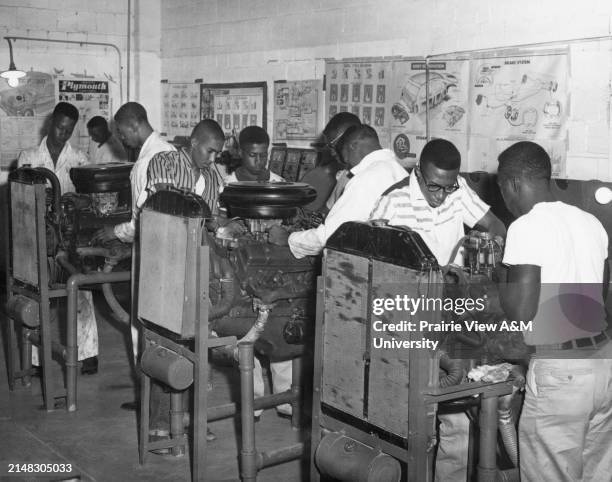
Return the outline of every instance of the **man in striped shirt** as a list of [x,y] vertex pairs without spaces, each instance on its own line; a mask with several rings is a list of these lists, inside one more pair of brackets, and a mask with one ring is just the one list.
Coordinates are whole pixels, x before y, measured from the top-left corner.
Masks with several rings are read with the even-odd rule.
[[[441,265],[456,262],[450,258],[455,246],[464,235],[464,224],[471,228],[475,226],[499,236],[505,237],[505,226],[458,174],[461,160],[460,153],[450,141],[436,138],[426,144],[421,154],[419,164],[408,177],[388,189],[378,200],[369,219],[386,219],[389,225],[405,226],[419,233]],[[440,439],[436,460],[435,481],[467,481],[467,461],[469,441],[469,421],[464,413],[439,415],[440,426],[439,431]]]
[[198,123],[191,133],[189,147],[173,152],[160,152],[151,159],[147,174],[147,191],[151,194],[163,188],[172,187],[201,196],[215,215],[218,210],[218,197],[223,185],[222,178],[214,161],[215,157],[222,151],[225,140],[224,134],[220,126],[212,119],[205,119]]
[[464,224],[470,228],[477,227],[494,235],[505,237],[506,230],[502,222],[491,212],[489,208],[467,184],[464,178],[458,175],[461,161],[460,153],[452,143],[443,139],[436,139],[427,143],[422,152],[419,164],[408,177],[388,189],[378,200],[369,219],[386,219],[389,225],[405,226],[419,233],[442,266],[454,262],[450,257],[454,247],[464,234]]

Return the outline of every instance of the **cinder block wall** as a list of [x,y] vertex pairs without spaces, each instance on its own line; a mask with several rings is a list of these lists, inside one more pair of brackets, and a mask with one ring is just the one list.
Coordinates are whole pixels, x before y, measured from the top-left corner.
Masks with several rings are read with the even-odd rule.
[[[546,0],[493,0],[162,0],[162,58],[161,77],[173,81],[191,81],[200,77],[206,82],[267,81],[270,89],[273,81],[322,78],[325,58],[342,58],[380,56],[423,56],[451,52],[609,35],[612,21],[612,3],[608,0],[562,1]],[[610,47],[608,43],[597,53],[576,66],[572,72],[572,118],[570,124],[570,149],[567,166],[569,178],[612,180],[612,165],[609,154],[610,135],[609,122]],[[268,128],[272,127],[272,105],[268,104]],[[570,54],[575,58],[580,48]]]

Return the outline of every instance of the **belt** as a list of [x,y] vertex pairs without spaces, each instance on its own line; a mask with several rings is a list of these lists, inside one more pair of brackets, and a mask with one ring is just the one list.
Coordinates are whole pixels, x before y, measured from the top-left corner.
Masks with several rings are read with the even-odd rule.
[[568,350],[580,348],[585,348],[596,347],[604,341],[611,339],[606,332],[602,332],[594,336],[570,340],[562,343],[537,345],[534,346],[536,350]]

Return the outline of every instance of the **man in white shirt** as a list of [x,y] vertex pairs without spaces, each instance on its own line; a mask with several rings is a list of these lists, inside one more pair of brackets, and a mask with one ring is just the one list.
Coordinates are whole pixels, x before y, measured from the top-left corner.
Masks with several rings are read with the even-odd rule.
[[523,332],[525,343],[533,347],[535,353],[529,364],[525,397],[519,425],[519,444],[521,481],[540,481],[609,480],[612,468],[612,345],[606,331],[607,325],[603,299],[608,287],[608,236],[601,223],[593,216],[573,206],[557,201],[550,189],[551,167],[550,158],[544,149],[532,142],[518,142],[499,155],[498,181],[506,206],[517,218],[509,227],[503,263],[508,266],[506,283],[500,289],[502,305],[509,320],[533,321],[532,330]]
[[[18,159],[18,167],[29,165],[34,168],[43,167],[52,171],[58,178],[62,194],[76,191],[69,174],[71,168],[89,164],[87,157],[83,152],[71,146],[69,141],[79,117],[79,112],[75,106],[66,102],[61,102],[56,105],[52,114],[50,126],[47,134],[38,147],[22,151]],[[78,360],[83,362],[81,370],[86,374],[92,374],[97,372],[98,337],[95,313],[91,291],[79,291],[78,298],[77,330]],[[32,361],[34,365],[38,365],[38,348],[33,346]]]
[[[391,225],[408,227],[419,233],[436,258],[441,266],[457,261],[450,258],[454,247],[464,235],[464,224],[471,228],[475,226],[501,237],[505,237],[505,227],[459,174],[461,159],[460,153],[452,143],[443,139],[434,139],[426,144],[420,156],[419,164],[408,177],[390,188],[378,201],[369,219],[384,219]],[[439,415],[440,427],[440,441],[436,458],[435,480],[441,482],[449,480],[460,482],[467,480],[467,462],[469,443],[469,421],[464,413]]]
[[[92,239],[93,242],[105,243],[117,239],[125,243],[133,243],[136,232],[137,220],[141,209],[147,198],[146,186],[147,182],[147,173],[150,161],[153,156],[160,152],[177,150],[173,146],[161,138],[159,134],[153,130],[148,120],[146,111],[143,106],[135,102],[128,102],[119,108],[114,118],[122,142],[127,146],[133,148],[140,148],[140,153],[130,174],[132,201],[132,217],[130,221],[114,226],[106,226],[98,231]],[[133,319],[131,322],[131,329],[134,359],[136,360],[139,346],[139,333]],[[129,402],[122,405],[123,408],[135,409],[135,403]]]
[[51,119],[50,127],[47,134],[37,148],[33,148],[22,151],[18,159],[18,168],[28,164],[32,167],[44,167],[55,173],[59,181],[62,193],[74,192],[75,188],[70,178],[70,169],[90,163],[86,155],[81,151],[71,146],[69,141],[79,117],[78,111],[76,107],[66,102],[60,102],[55,107]]
[[91,160],[97,164],[125,161],[127,160],[127,154],[124,147],[118,139],[113,135],[108,126],[106,119],[100,116],[94,116],[88,121],[87,125],[88,133],[92,141],[89,147],[89,156]]
[[291,233],[288,239],[288,244],[292,252],[298,259],[308,255],[316,255],[321,252],[327,240],[341,224],[350,221],[366,221],[379,197],[387,188],[405,177],[407,173],[397,161],[393,152],[387,149],[382,149],[375,130],[367,125],[357,125],[349,128],[343,135],[340,150],[344,161],[349,167],[348,177],[349,179],[343,192],[330,211],[324,223],[313,229]]
[[123,143],[131,148],[140,148],[140,152],[130,175],[132,198],[132,217],[130,221],[113,227],[107,226],[96,233],[92,241],[107,242],[116,238],[125,243],[133,242],[136,230],[136,224],[139,213],[147,198],[146,186],[147,182],[147,173],[150,161],[153,156],[160,152],[177,150],[170,144],[161,138],[159,134],[152,128],[148,120],[146,111],[143,106],[135,102],[128,102],[119,108],[114,117],[117,129]]

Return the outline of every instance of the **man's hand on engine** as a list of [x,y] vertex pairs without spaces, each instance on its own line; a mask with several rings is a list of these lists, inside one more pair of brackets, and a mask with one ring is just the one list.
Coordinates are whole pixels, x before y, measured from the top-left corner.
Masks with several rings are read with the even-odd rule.
[[281,226],[275,225],[270,228],[268,232],[268,241],[273,244],[281,246],[288,246],[288,238],[289,234],[288,231]]
[[91,240],[92,244],[105,244],[117,238],[114,232],[114,226],[104,226],[104,227],[95,232]]

